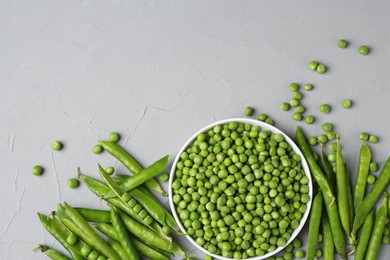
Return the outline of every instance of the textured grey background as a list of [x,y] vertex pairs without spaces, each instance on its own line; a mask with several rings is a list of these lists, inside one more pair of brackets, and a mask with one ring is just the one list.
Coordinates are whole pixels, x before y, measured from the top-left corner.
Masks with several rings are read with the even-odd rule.
[[[83,186],[73,191],[67,187],[67,179],[74,176],[77,166],[90,175],[97,175],[96,166],[97,161],[106,166],[116,163],[107,155],[93,155],[90,148],[101,138],[106,138],[110,131],[118,131],[123,136],[121,143],[145,165],[168,153],[175,156],[181,145],[198,129],[218,119],[241,116],[245,105],[253,105],[257,112],[267,113],[275,120],[276,125],[291,136],[297,123],[291,120],[291,114],[279,110],[280,103],[289,99],[291,94],[287,89],[289,82],[312,83],[316,86],[312,92],[305,92],[304,102],[310,113],[317,116],[317,123],[311,126],[300,123],[309,134],[320,134],[320,124],[326,121],[334,122],[337,130],[342,136],[347,159],[355,173],[359,146],[358,133],[368,131],[380,136],[380,143],[372,146],[375,160],[383,163],[389,154],[390,70],[390,1],[384,1],[106,1],[0,1],[0,128],[0,167],[3,171],[0,186],[0,259],[45,259],[40,253],[30,249],[38,243],[59,246],[42,228],[36,216],[37,211],[49,213],[60,200],[77,206],[98,207],[100,202]],[[329,71],[323,75],[306,70],[306,63],[314,58],[328,65]],[[327,101],[334,107],[330,115],[319,115],[318,105]],[[35,163],[43,165],[46,171],[42,177],[33,177],[30,170]],[[65,148],[60,152],[51,152],[50,142],[57,139],[64,142]],[[360,44],[367,44],[372,49],[369,56],[361,56],[356,52]],[[353,109],[343,110],[340,103],[345,97],[354,100]],[[346,50],[337,48],[337,40],[346,38],[350,44]],[[390,247],[382,246],[380,259],[390,259]]]

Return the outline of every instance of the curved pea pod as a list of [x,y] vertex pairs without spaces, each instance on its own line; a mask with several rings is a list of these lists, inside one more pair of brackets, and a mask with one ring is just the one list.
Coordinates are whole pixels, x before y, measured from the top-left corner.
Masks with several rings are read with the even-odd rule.
[[390,181],[390,158],[389,156],[377,180],[371,189],[361,203],[356,211],[352,231],[352,237],[356,237],[356,233],[357,231],[363,223],[365,219],[369,213],[374,207],[379,198],[386,188]]
[[[131,172],[135,175],[139,173],[143,170],[143,167],[128,153],[121,147],[115,143],[114,142],[106,141],[99,141],[99,142],[105,150],[118,160]],[[145,182],[146,186],[150,189],[164,196],[167,196],[167,193],[164,192],[160,185],[155,179],[152,178]]]
[[143,225],[133,219],[122,212],[118,211],[118,213],[121,217],[128,231],[140,239],[159,248],[172,253],[180,255],[185,255],[185,252],[174,242],[168,241],[152,230],[144,227]]
[[384,230],[385,225],[388,223],[388,209],[387,205],[388,201],[388,194],[384,192],[384,198],[382,204],[379,209],[376,217],[373,229],[371,235],[369,243],[367,248],[366,257],[365,259],[370,260],[376,260],[380,248]]
[[308,239],[307,252],[306,259],[309,260],[314,260],[316,253],[317,244],[318,240],[318,236],[320,228],[322,212],[323,197],[321,191],[319,191],[316,196],[315,196],[310,214],[309,229]]
[[360,204],[363,200],[365,194],[367,179],[369,172],[369,165],[371,161],[371,152],[369,147],[366,142],[362,142],[362,144],[360,150],[358,166],[358,168],[355,182],[353,195],[354,207],[356,211]]
[[296,142],[301,151],[307,160],[311,173],[318,185],[320,186],[328,215],[333,237],[336,250],[341,256],[345,256],[346,250],[346,243],[343,230],[340,219],[339,212],[335,197],[332,191],[329,183],[327,179],[319,166],[313,156],[313,154],[300,127],[297,127],[296,132]]
[[38,213],[38,214],[40,221],[44,227],[61,245],[69,252],[73,259],[77,260],[81,260],[84,259],[79,253],[79,252],[66,242],[66,235],[62,234],[59,230],[58,232],[53,225],[53,220],[51,219],[47,216],[40,213]]
[[375,209],[372,209],[368,216],[366,218],[363,225],[362,230],[360,234],[357,246],[355,252],[355,260],[364,260],[367,249],[368,244],[370,240],[371,235],[373,226],[374,226],[375,216]]
[[42,251],[41,252],[46,254],[50,259],[55,260],[69,260],[71,259],[57,251],[46,246],[41,244],[40,244],[36,247],[38,248]]
[[[133,176],[127,176],[123,178],[118,182],[120,186],[123,190],[128,192],[144,183],[163,171],[166,167],[168,163],[168,161],[169,155],[167,155],[152,164],[137,174]],[[115,197],[115,193],[114,192],[110,192],[104,197],[109,198]]]

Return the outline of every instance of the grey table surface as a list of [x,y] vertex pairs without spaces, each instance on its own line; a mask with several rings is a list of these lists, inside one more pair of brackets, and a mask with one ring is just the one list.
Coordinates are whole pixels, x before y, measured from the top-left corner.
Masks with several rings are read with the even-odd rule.
[[[362,130],[379,136],[380,142],[372,146],[374,159],[382,166],[390,152],[389,118],[390,106],[390,1],[135,1],[43,1],[0,1],[0,128],[0,167],[3,171],[0,186],[0,259],[45,259],[41,253],[31,250],[38,242],[61,248],[44,230],[37,219],[36,212],[48,213],[55,208],[57,203],[65,201],[76,206],[99,207],[99,201],[83,185],[74,190],[67,187],[67,179],[76,175],[76,169],[79,165],[84,173],[97,176],[96,162],[106,166],[113,165],[120,170],[125,170],[107,154],[95,155],[90,150],[97,140],[106,138],[111,131],[118,131],[122,137],[120,142],[145,166],[167,153],[171,155],[171,163],[183,143],[200,128],[217,120],[241,116],[246,105],[254,106],[256,113],[266,113],[274,119],[275,125],[293,137],[295,125],[301,125],[310,136],[320,134],[322,122],[332,122],[341,135],[345,153],[353,174],[356,170],[360,143],[358,136]],[[293,82],[314,84],[313,91],[304,93],[303,103],[316,118],[316,123],[310,126],[291,120],[291,112],[281,112],[280,103],[292,98],[287,86]],[[306,69],[307,63],[314,59],[328,65],[328,70],[323,76]],[[62,140],[65,148],[59,152],[52,152],[50,145],[51,140]],[[34,177],[30,170],[36,163],[46,168],[42,177]],[[320,115],[318,105],[327,102],[333,107],[329,115]],[[382,246],[379,259],[390,259],[390,247]],[[341,108],[343,98],[351,98],[354,106],[348,110]],[[370,54],[366,56],[359,55],[357,49],[364,44],[370,47]],[[336,44],[341,37],[349,41],[347,49],[339,49]],[[184,248],[191,249],[189,243],[181,239]],[[194,250],[194,255],[201,256],[200,251]],[[167,206],[167,199],[162,199]]]

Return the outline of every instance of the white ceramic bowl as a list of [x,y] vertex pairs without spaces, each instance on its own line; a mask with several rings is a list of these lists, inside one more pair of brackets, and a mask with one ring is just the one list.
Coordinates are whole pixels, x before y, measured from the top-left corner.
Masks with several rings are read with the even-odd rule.
[[[169,201],[172,212],[175,219],[182,232],[186,233],[185,227],[183,226],[177,213],[173,202],[172,183],[175,177],[176,165],[180,158],[180,156],[185,150],[189,146],[190,146],[199,134],[206,132],[214,127],[214,126],[231,122],[236,122],[247,123],[256,126],[260,126],[262,130],[269,130],[274,133],[281,133],[285,137],[285,141],[289,144],[296,153],[300,155],[302,159],[301,164],[304,171],[309,180],[308,187],[309,185],[309,191],[310,201],[306,205],[307,209],[301,219],[299,226],[293,232],[290,239],[287,242],[284,247],[278,247],[273,251],[262,256],[258,256],[246,258],[252,260],[258,260],[265,259],[274,255],[281,251],[285,247],[292,242],[292,241],[299,233],[303,227],[308,217],[310,211],[312,200],[313,192],[311,175],[306,161],[302,153],[297,146],[287,135],[277,128],[275,127],[260,121],[251,119],[235,118],[227,119],[215,122],[202,128],[188,139],[186,143],[182,146],[175,159],[171,170],[169,182]],[[197,248],[203,252],[212,256],[217,259],[229,260],[233,260],[233,258],[228,258],[218,255],[214,254],[210,254],[207,250],[200,246],[188,235],[184,236]]]

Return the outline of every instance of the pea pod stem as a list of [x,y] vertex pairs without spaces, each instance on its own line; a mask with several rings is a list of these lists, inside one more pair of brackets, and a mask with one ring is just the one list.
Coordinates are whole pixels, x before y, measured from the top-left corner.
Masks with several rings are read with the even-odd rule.
[[377,180],[371,189],[363,200],[360,204],[356,211],[356,212],[352,229],[352,238],[356,238],[357,231],[363,223],[370,211],[374,208],[376,203],[381,195],[384,191],[390,181],[390,156],[389,156]]
[[300,127],[297,127],[296,132],[296,141],[298,146],[307,160],[311,173],[319,186],[320,186],[328,215],[333,237],[336,250],[343,258],[346,252],[346,244],[338,210],[337,203],[334,203],[335,197],[331,190],[331,188],[327,179],[319,166],[313,156],[313,154]]
[[388,195],[385,191],[383,201],[378,211],[372,231],[370,238],[370,240],[367,248],[366,257],[365,259],[370,260],[376,260],[382,240],[384,229],[386,225],[388,222]]
[[[139,173],[143,170],[143,167],[128,153],[121,147],[115,143],[114,142],[106,141],[99,141],[100,145],[101,144],[105,151],[106,151],[118,160],[131,172],[135,175]],[[160,185],[155,179],[152,178],[145,182],[146,186],[150,189],[164,196],[167,196],[167,193],[164,192]]]
[[308,239],[307,252],[306,259],[308,260],[312,260],[315,258],[318,239],[318,236],[320,228],[321,219],[322,211],[323,197],[321,191],[319,191],[316,196],[315,196],[310,214],[309,229]]
[[363,200],[365,193],[367,178],[367,177],[369,173],[369,165],[371,161],[371,151],[369,147],[366,142],[362,142],[362,144],[360,150],[358,168],[355,182],[353,195],[354,209],[357,210],[360,204]]
[[364,260],[367,249],[367,247],[369,243],[372,231],[373,225],[374,227],[375,215],[375,208],[371,210],[369,214],[366,218],[363,225],[356,248],[355,253],[355,260]]

